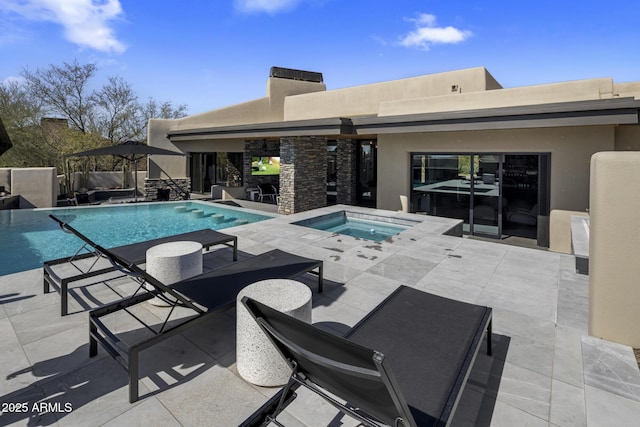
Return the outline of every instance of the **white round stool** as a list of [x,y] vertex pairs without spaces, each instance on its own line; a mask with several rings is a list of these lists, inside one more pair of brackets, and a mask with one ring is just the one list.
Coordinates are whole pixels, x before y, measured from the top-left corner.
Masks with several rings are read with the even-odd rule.
[[[146,255],[146,272],[164,284],[169,285],[188,278],[202,274],[203,270],[203,260],[202,251],[203,247],[201,243],[189,241],[175,241],[154,246],[147,250]],[[169,306],[166,302],[161,299],[156,297],[149,301],[151,304],[159,306]]]
[[281,386],[286,384],[291,374],[290,367],[270,341],[241,302],[242,297],[246,296],[298,319],[311,323],[312,300],[312,292],[308,286],[300,282],[284,279],[270,279],[254,283],[241,290],[237,297],[237,369],[242,378],[253,384],[261,386]]

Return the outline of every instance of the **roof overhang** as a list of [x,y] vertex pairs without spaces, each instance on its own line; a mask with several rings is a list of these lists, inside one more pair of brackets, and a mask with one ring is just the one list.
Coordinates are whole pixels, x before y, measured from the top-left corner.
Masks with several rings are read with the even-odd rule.
[[326,136],[347,135],[354,136],[354,130],[351,120],[346,118],[329,118],[327,119],[320,119],[278,122],[258,123],[190,129],[170,130],[167,134],[168,139],[173,142],[202,140],[241,139],[268,138],[294,136]]
[[403,115],[344,118],[333,118],[272,122],[172,130],[168,131],[167,138],[173,142],[205,140],[276,138],[291,136],[327,136],[353,138],[381,134],[428,132],[468,131],[606,125],[639,125],[640,100],[630,98],[622,98],[493,108]]
[[429,132],[487,130],[554,127],[606,125],[639,124],[640,101],[633,98],[612,99],[507,107],[445,112],[390,116],[353,118],[352,120],[356,134],[379,134]]

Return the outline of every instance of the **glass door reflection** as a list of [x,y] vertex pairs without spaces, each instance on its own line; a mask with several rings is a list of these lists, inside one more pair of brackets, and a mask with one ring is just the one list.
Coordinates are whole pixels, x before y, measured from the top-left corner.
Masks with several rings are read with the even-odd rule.
[[472,161],[474,175],[473,186],[472,223],[470,227],[470,233],[477,235],[484,235],[492,237],[500,237],[502,233],[502,217],[504,206],[504,201],[501,190],[502,162],[501,155],[493,154],[480,154],[478,155],[473,155],[473,163]]
[[479,234],[494,237],[500,237],[503,205],[500,182],[502,174],[502,156],[497,154],[417,154],[412,156],[412,212],[423,212],[429,215],[448,217],[462,220],[464,233]]
[[412,208],[414,212],[424,212],[430,215],[454,218],[463,220],[466,231],[469,229],[472,164],[471,155],[437,155],[413,155],[413,186]]

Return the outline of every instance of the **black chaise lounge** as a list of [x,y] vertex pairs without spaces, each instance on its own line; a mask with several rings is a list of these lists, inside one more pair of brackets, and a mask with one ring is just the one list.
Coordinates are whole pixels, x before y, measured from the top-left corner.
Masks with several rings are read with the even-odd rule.
[[[138,266],[97,245],[96,250],[109,259],[117,269],[132,276],[139,284],[138,290],[130,297],[106,305],[91,311],[89,316],[90,350],[90,357],[96,356],[98,351],[98,343],[129,372],[129,398],[132,403],[138,399],[139,353],[144,350],[217,315],[234,306],[239,292],[248,285],[261,280],[278,278],[292,279],[307,273],[315,273],[318,277],[318,292],[322,292],[323,284],[323,265],[322,261],[302,257],[279,250],[273,250],[229,265],[211,272],[167,286],[148,274]],[[128,343],[109,327],[109,322],[103,321],[104,317],[117,312],[126,313],[142,326],[141,332],[148,336],[133,343]],[[135,313],[135,306],[151,299],[159,295],[171,305],[166,308],[166,318],[158,324],[151,325]],[[192,316],[175,319],[171,316],[177,307],[192,310]],[[149,291],[147,285],[151,285],[154,289]]]
[[[61,295],[61,316],[68,315],[68,291],[70,283],[114,271],[113,266],[97,267],[97,263],[102,257],[100,252],[96,250],[97,244],[70,225],[53,215],[48,215],[57,223],[64,232],[74,234],[84,243],[73,256],[43,262],[44,284],[44,293],[49,293],[51,286],[59,290]],[[194,241],[202,244],[204,249],[208,249],[213,246],[220,245],[225,245],[233,248],[233,260],[237,261],[237,237],[218,232],[211,229],[203,229],[162,238],[154,239],[142,242],[120,246],[109,249],[110,253],[114,254],[131,264],[143,264],[146,259],[146,251],[154,246],[165,243],[179,241]],[[70,263],[77,270],[78,274],[62,277],[56,273],[56,265]],[[76,261],[92,257],[96,258],[88,266],[84,266]]]
[[343,412],[357,419],[365,426],[385,425],[401,427],[445,426],[450,423],[486,330],[487,332],[487,353],[491,355],[491,340],[492,308],[464,303],[426,293],[412,288],[401,286],[351,330],[345,338],[341,338],[270,308],[245,296],[242,301],[264,331],[292,367],[293,372],[287,385],[241,425],[245,427],[266,425],[272,422],[279,425],[275,418],[295,397],[295,390],[301,385],[316,393]]

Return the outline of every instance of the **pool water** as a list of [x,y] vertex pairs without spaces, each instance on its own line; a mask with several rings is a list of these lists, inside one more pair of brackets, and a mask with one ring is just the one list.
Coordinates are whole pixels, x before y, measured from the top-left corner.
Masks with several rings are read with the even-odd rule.
[[295,224],[317,229],[350,236],[358,238],[380,242],[400,233],[409,228],[406,226],[395,224],[388,222],[378,221],[352,217],[344,213],[336,215],[332,214],[318,217],[307,220],[301,221]]
[[53,214],[70,224],[93,241],[107,248],[208,228],[219,230],[233,226],[265,220],[273,217],[243,210],[224,207],[215,204],[196,202],[175,202],[159,203],[151,203],[72,208],[10,210],[0,210],[0,276],[40,267],[44,261],[72,255],[79,249],[82,243],[76,236],[62,232],[59,227],[48,215]]

